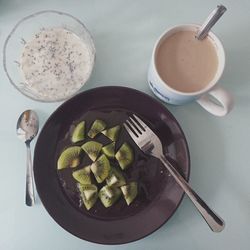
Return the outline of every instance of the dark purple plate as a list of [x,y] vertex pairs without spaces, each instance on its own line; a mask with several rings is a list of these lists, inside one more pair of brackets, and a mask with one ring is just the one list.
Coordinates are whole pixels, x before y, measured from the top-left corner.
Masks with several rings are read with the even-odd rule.
[[[142,238],[155,231],[161,226],[174,214],[182,199],[184,193],[158,160],[142,153],[133,142],[125,130],[121,132],[121,140],[117,142],[117,147],[125,140],[129,142],[135,150],[135,162],[125,173],[127,180],[137,180],[139,187],[139,194],[135,201],[128,207],[122,198],[114,205],[106,210],[99,201],[88,211],[78,205],[78,201],[75,197],[75,192],[71,177],[71,170],[67,170],[58,174],[56,167],[57,158],[62,149],[68,142],[67,136],[72,125],[83,119],[87,122],[87,130],[93,121],[98,118],[105,120],[109,126],[123,123],[130,114],[134,113],[141,117],[155,132],[161,140],[163,145],[165,154],[185,178],[189,179],[190,161],[187,143],[182,130],[173,115],[161,104],[151,97],[134,89],[122,87],[100,87],[83,92],[62,104],[50,117],[45,124],[40,134],[35,148],[34,165],[35,180],[38,193],[44,206],[56,222],[69,232],[82,239],[101,244],[122,244],[134,241]],[[104,143],[104,139],[101,135],[99,139]],[[66,188],[63,184],[66,179]]]

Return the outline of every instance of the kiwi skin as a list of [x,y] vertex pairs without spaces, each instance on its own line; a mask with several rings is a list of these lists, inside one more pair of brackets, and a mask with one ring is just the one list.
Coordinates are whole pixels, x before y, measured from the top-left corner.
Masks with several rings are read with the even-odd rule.
[[104,121],[100,120],[99,121],[98,119],[94,121],[88,133],[88,136],[93,139],[96,135],[102,132],[106,127],[106,123]]
[[110,171],[110,163],[107,157],[103,154],[95,161],[95,162],[91,164],[91,170],[93,173],[98,183],[102,183],[108,176]]
[[90,172],[91,174],[90,166],[91,165],[87,166],[81,169],[77,170],[72,173],[73,178],[78,182],[82,184],[91,184],[91,179]]
[[[98,191],[96,186],[92,184],[83,185],[78,183],[78,185],[77,186],[80,194],[81,200],[83,203],[86,209],[88,210],[92,208],[96,202],[98,198]],[[94,193],[93,194],[89,199],[86,198],[85,191],[88,191],[86,190],[90,190]]]
[[118,140],[119,132],[120,134],[121,127],[122,126],[118,125],[117,126],[107,129],[103,131],[102,130],[102,134],[109,138],[110,140],[115,142],[116,141]]
[[[99,192],[99,194],[98,195],[103,205],[107,208],[111,206],[119,199],[121,195],[121,191],[120,189],[115,187],[103,186]],[[112,194],[111,196],[109,195]]]
[[85,121],[81,121],[83,122],[78,123],[74,129],[72,134],[71,141],[74,143],[81,141],[85,139]]
[[104,146],[103,148],[102,146],[102,151],[108,158],[113,159],[115,156],[115,142],[113,142],[109,144]]
[[80,163],[82,154],[82,150],[81,147],[75,146],[71,146],[73,147],[69,147],[64,150],[59,157],[57,163],[57,169],[60,170],[69,167],[73,168],[77,167]]
[[121,187],[121,190],[123,194],[125,200],[128,206],[131,204],[136,197],[138,193],[138,187],[137,182],[135,182],[133,181],[128,184]]
[[103,145],[101,143],[94,141],[89,141],[85,143],[80,147],[86,152],[86,153],[92,161],[95,161],[97,158],[101,150]]
[[[111,207],[122,195],[125,200],[128,206],[131,204],[137,195],[137,185],[136,187],[136,195],[132,191],[132,195],[130,195],[131,185],[133,183],[127,183],[122,173],[121,169],[119,169],[118,164],[124,170],[131,165],[134,159],[134,153],[133,148],[131,148],[129,144],[123,141],[119,144],[120,148],[116,146],[116,151],[115,149],[115,145],[118,138],[113,135],[109,136],[106,134],[109,129],[105,129],[101,128],[104,130],[95,130],[93,135],[92,133],[93,139],[97,134],[103,133],[91,142],[88,137],[86,141],[80,142],[84,139],[85,135],[83,132],[83,139],[77,138],[72,146],[77,145],[76,147],[81,148],[81,152],[78,157],[73,156],[73,159],[67,167],[75,167],[80,166],[77,170],[72,173],[72,170],[70,170],[70,175],[75,173],[74,179],[76,180],[75,184],[86,185],[84,184],[91,185],[91,182],[96,184],[98,187],[97,191],[94,195],[92,190],[88,190],[84,195],[79,198],[83,207],[85,206],[87,210],[91,209],[94,205],[99,196],[101,200],[102,204],[106,207]],[[83,145],[90,142],[101,144],[97,140],[99,139],[105,139],[104,141],[108,143],[106,146],[112,146],[110,152],[105,150],[105,146],[101,147],[93,158],[89,157],[94,162],[90,165],[83,168],[89,168],[89,175],[90,179],[89,181],[78,179],[76,173],[80,173],[81,169],[83,165],[80,165],[81,161],[81,157],[85,154],[84,151],[88,154],[84,149]],[[112,159],[116,159],[110,162],[117,165],[113,166],[106,167],[104,163],[102,163],[102,157],[106,157],[107,160]],[[72,128],[68,134],[68,138],[73,142],[73,137]],[[91,170],[93,165],[94,167],[99,160],[100,166],[96,166],[95,171]],[[105,186],[108,190],[104,191],[103,189]],[[119,124],[112,128],[118,127],[120,128]],[[86,133],[86,137],[91,135]],[[107,197],[103,201],[103,196]],[[76,129],[78,125],[83,122],[81,122],[74,128]],[[83,120],[84,124],[84,130],[85,128],[85,123]],[[130,179],[129,176],[129,171],[128,174],[128,179]],[[108,202],[104,201],[108,198]],[[97,182],[94,181],[96,180],[92,177],[95,177]],[[101,121],[100,119],[95,121]],[[87,176],[88,172],[87,170],[86,174]],[[101,185],[96,183],[102,183]],[[135,181],[135,186],[137,184]],[[102,126],[106,126],[106,124]]]
[[[111,169],[109,175],[106,179],[106,182],[108,186],[119,187],[125,185],[126,185],[126,181],[120,170],[116,169],[115,167],[111,167]],[[116,179],[114,183],[113,181],[113,177],[114,178]]]
[[131,165],[134,159],[134,154],[133,150],[130,145],[126,142],[125,141],[117,152],[116,151],[115,157],[117,160],[122,170],[124,170]]

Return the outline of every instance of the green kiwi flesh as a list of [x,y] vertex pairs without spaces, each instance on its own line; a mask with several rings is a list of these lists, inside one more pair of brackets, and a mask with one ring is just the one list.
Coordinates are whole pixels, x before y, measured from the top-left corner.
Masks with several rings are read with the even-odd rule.
[[121,191],[120,189],[115,187],[111,187],[106,185],[107,186],[103,186],[99,192],[99,197],[103,205],[107,208],[111,206],[118,200],[121,195]]
[[110,163],[107,157],[103,154],[96,160],[96,161],[91,164],[91,170],[93,173],[98,183],[102,183],[108,176],[110,171]]
[[102,152],[109,158],[113,159],[115,156],[115,142],[113,142],[103,147],[102,148]]
[[[82,146],[71,146],[67,148],[62,152],[57,161],[57,169],[74,168],[78,167],[81,163],[84,151],[93,162],[92,164],[73,171],[70,171],[75,181],[82,206],[88,210],[92,208],[99,197],[103,205],[107,208],[113,206],[121,196],[123,196],[128,206],[134,201],[138,194],[138,184],[134,181],[127,183],[122,171],[117,167],[111,166],[109,159],[113,160],[113,159],[117,160],[121,169],[125,170],[134,162],[134,152],[131,146],[126,142],[123,143],[116,153],[115,150],[115,144],[118,139],[121,130],[121,126],[119,125],[109,128],[103,120],[96,119],[92,124],[90,129],[87,134],[89,138],[94,138],[101,133],[109,139],[110,143],[104,146],[103,144],[93,140],[85,142]],[[86,127],[85,121],[80,121],[74,128],[71,134],[69,134],[72,144],[79,145],[77,144],[85,139]],[[103,183],[98,193],[98,187],[91,182]],[[92,172],[96,180],[96,182],[95,181],[91,173]]]
[[134,155],[133,150],[129,144],[125,142],[120,148],[115,155],[115,157],[117,160],[122,170],[124,170],[130,165],[131,165],[134,159]]
[[103,145],[101,143],[94,141],[91,141],[87,142],[80,147],[87,153],[87,154],[92,161],[95,161],[97,158],[101,150]]
[[109,138],[109,139],[113,141],[117,141],[121,127],[122,126],[118,125],[117,126],[107,129],[103,131],[102,130],[102,134]]
[[72,142],[74,143],[84,140],[85,136],[85,121],[81,121],[83,122],[78,123],[74,130],[73,131],[71,139]]
[[83,168],[75,171],[72,174],[73,178],[77,181],[82,184],[91,184],[91,175],[90,175],[91,173],[90,166],[87,166]]
[[119,187],[125,185],[126,185],[126,183],[125,179],[120,170],[117,169],[113,167],[112,166],[109,174],[109,175],[106,180],[106,182],[108,186]]
[[88,133],[88,136],[93,139],[96,135],[103,131],[106,127],[106,123],[104,121],[100,120],[99,121],[98,119],[94,121]]
[[77,185],[80,195],[81,199],[87,210],[88,210],[93,207],[96,201],[97,201],[98,195],[98,190],[96,186],[92,184],[87,184],[83,185],[79,183]]
[[136,182],[130,182],[129,184],[121,187],[121,190],[123,194],[125,200],[128,206],[129,205],[130,205],[136,197],[138,193],[138,187]]
[[69,167],[73,168],[77,167],[80,163],[81,159],[82,151],[81,147],[76,146],[72,146],[64,150],[59,157],[57,163],[57,169],[60,170]]

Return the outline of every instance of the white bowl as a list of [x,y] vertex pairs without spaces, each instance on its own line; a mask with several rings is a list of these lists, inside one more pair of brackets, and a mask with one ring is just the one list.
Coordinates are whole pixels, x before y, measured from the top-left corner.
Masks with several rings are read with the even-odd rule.
[[[19,90],[23,94],[34,100],[45,102],[52,102],[61,101],[69,98],[78,92],[81,87],[85,84],[91,75],[95,60],[95,47],[90,33],[81,21],[69,14],[57,11],[51,10],[47,10],[45,11],[41,11],[25,17],[18,22],[14,27],[8,36],[4,44],[3,57],[3,63],[4,69],[11,84]],[[32,88],[28,88],[20,68],[20,62],[21,53],[24,47],[24,44],[32,38],[36,34],[42,30],[48,28],[63,28],[73,32],[87,45],[90,56],[90,71],[89,71],[85,81],[81,83],[80,88],[70,94],[66,94],[62,97],[58,98],[49,95],[49,93],[45,96],[40,94],[35,91],[32,91]]]

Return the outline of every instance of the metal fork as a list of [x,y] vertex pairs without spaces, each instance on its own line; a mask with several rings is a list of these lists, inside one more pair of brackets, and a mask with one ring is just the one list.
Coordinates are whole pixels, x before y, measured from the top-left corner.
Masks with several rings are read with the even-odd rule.
[[163,153],[162,143],[158,137],[140,118],[133,114],[133,115],[129,117],[123,125],[131,137],[137,145],[144,153],[155,157],[159,159],[165,166],[169,172],[184,191],[193,203],[213,232],[220,232],[224,229],[225,225],[224,221],[211,209],[208,206],[192,189],[186,181],[181,175],[166,158]]

